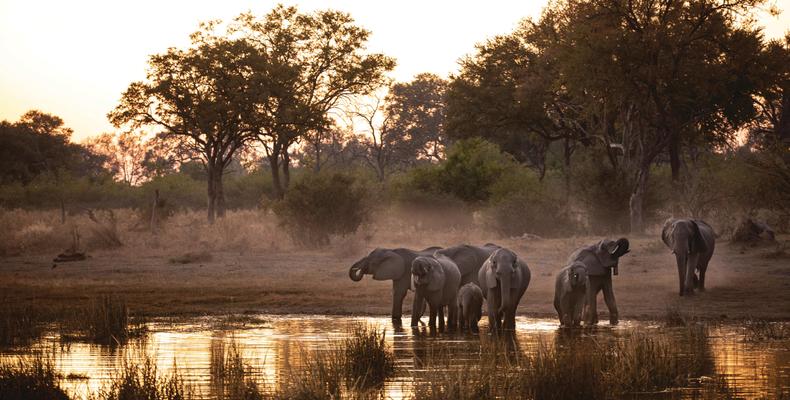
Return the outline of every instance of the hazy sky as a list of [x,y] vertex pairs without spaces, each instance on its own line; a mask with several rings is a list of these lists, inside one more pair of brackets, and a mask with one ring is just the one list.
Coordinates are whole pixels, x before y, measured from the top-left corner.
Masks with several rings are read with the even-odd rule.
[[[445,76],[457,70],[457,59],[473,51],[474,44],[494,35],[510,32],[523,17],[538,17],[546,0],[497,1],[471,1],[404,0],[398,1],[350,0],[253,1],[241,0],[199,1],[138,0],[134,1],[30,0],[0,0],[0,119],[15,121],[28,109],[37,109],[60,116],[73,129],[77,140],[114,130],[105,118],[130,82],[144,78],[147,57],[171,47],[188,45],[188,35],[196,29],[199,22],[210,19],[230,19],[242,12],[250,10],[260,14],[267,13],[276,3],[295,4],[303,11],[331,8],[349,12],[360,25],[372,31],[368,49],[396,57],[398,65],[392,76],[399,80],[409,80],[419,72],[432,72]],[[779,17],[766,17],[761,20],[769,37],[778,37],[790,29],[790,0],[778,0],[777,6],[784,11]]]

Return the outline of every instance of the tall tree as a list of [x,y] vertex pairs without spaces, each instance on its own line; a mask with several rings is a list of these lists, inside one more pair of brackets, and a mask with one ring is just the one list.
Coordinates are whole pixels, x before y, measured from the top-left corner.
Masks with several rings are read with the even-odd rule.
[[[185,49],[169,48],[166,53],[150,56],[146,80],[132,83],[122,96],[119,105],[107,115],[111,122],[118,127],[126,125],[133,129],[149,126],[161,130],[160,136],[176,139],[185,150],[198,156],[205,167],[207,175],[207,218],[211,222],[225,214],[225,206],[222,179],[224,171],[237,151],[251,135],[251,131],[245,127],[242,117],[250,112],[250,99],[253,95],[249,78],[257,71],[265,69],[266,60],[260,58],[258,52],[244,40],[215,35],[215,22],[201,25],[201,30],[191,35],[192,45]],[[257,97],[265,96],[265,85],[257,85],[254,92]]]
[[232,34],[245,38],[255,46],[260,58],[267,60],[266,68],[255,71],[251,82],[263,82],[269,86],[264,95],[253,98],[249,114],[245,116],[245,121],[256,133],[269,161],[276,196],[282,198],[287,182],[290,157],[288,150],[295,142],[311,133],[329,126],[328,112],[349,96],[369,93],[384,83],[384,73],[394,68],[394,60],[382,54],[367,54],[365,48],[370,32],[356,25],[349,14],[325,9],[311,13],[300,13],[297,8],[279,5],[263,17],[257,17],[249,13],[240,15],[229,29]]
[[147,149],[148,145],[139,132],[126,131],[118,134],[105,133],[89,140],[87,144],[92,151],[105,157],[105,168],[115,175],[115,177],[124,183],[131,186],[139,183],[146,178],[147,172],[145,164],[146,157],[148,153]]
[[436,75],[428,73],[417,74],[412,81],[393,84],[386,98],[385,112],[392,121],[392,130],[403,136],[403,140],[410,143],[417,159],[440,161],[444,158],[444,154],[448,144],[445,133],[446,105],[445,98],[448,82]]
[[677,173],[680,145],[696,141],[720,143],[731,138],[736,129],[754,114],[752,95],[757,89],[751,79],[750,68],[757,62],[763,44],[758,30],[738,23],[740,15],[750,13],[759,0],[716,1],[698,0],[687,1],[673,0],[657,2],[650,0],[567,0],[559,4],[561,37],[558,43],[561,72],[572,95],[583,102],[589,111],[599,114],[599,119],[606,121],[601,104],[613,119],[605,134],[613,134],[610,140],[622,144],[624,166],[634,173],[630,207],[631,231],[640,234],[644,228],[642,208],[648,184],[650,167],[662,152],[669,152],[673,169]]

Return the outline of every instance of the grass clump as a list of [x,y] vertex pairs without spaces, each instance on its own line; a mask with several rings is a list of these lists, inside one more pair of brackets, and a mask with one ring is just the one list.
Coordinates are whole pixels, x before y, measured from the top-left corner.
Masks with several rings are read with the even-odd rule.
[[125,361],[121,373],[111,384],[110,389],[98,396],[102,400],[180,400],[191,399],[192,395],[183,382],[176,368],[170,376],[158,377],[155,360],[145,354],[140,363],[134,363],[128,360]]
[[757,319],[746,321],[743,328],[746,342],[755,342],[773,340],[785,340],[790,338],[790,325],[780,322],[771,322],[766,320]]
[[351,379],[353,386],[364,387],[381,384],[394,373],[394,355],[385,343],[386,331],[377,329],[368,325],[359,324],[352,327],[350,334],[342,343],[344,355],[344,367],[346,376]]
[[42,331],[41,327],[40,314],[37,310],[31,307],[18,307],[10,305],[5,300],[0,307],[0,346],[27,345],[33,340],[39,337]]
[[211,357],[210,370],[212,394],[217,400],[254,400],[265,399],[259,387],[250,375],[250,367],[245,365],[238,345],[235,341],[231,341],[230,345],[226,346],[224,341],[217,341],[212,343],[211,348]]
[[37,354],[31,359],[20,359],[14,364],[7,361],[0,363],[0,399],[7,400],[68,400],[68,395],[59,387],[59,378],[55,371],[51,360],[45,359],[41,354]]
[[125,300],[120,297],[112,295],[103,295],[92,299],[84,306],[68,312],[64,310],[60,318],[60,336],[62,341],[86,341],[98,344],[114,346],[126,344],[130,339],[143,336],[147,330],[143,321],[133,319]]

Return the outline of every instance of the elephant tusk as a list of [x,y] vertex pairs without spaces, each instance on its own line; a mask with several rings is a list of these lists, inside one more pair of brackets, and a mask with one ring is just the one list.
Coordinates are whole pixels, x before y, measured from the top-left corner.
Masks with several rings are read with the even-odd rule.
[[349,270],[349,276],[351,280],[356,282],[360,281],[363,277],[364,273],[361,268],[355,267],[351,267]]

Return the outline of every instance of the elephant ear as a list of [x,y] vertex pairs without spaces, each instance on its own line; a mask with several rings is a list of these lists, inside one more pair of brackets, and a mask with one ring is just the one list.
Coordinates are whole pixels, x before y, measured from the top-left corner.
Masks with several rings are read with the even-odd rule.
[[[496,274],[492,267],[490,259],[485,262],[483,266],[485,273],[485,284],[488,289],[492,289],[497,287],[498,283],[496,278]],[[480,283],[483,284],[483,282]]]
[[390,251],[381,259],[377,265],[370,267],[373,271],[373,279],[378,280],[396,280],[402,277],[406,270],[405,264],[402,258],[395,253]]
[[437,291],[443,289],[446,279],[445,271],[440,262],[435,259],[430,259],[431,263],[430,280],[428,286],[428,291]]
[[[577,261],[583,263],[587,269],[588,275],[597,276],[609,274],[608,273],[607,269],[601,261],[599,256],[595,252],[591,251],[585,251],[579,254]],[[607,255],[609,253],[604,250]]]

